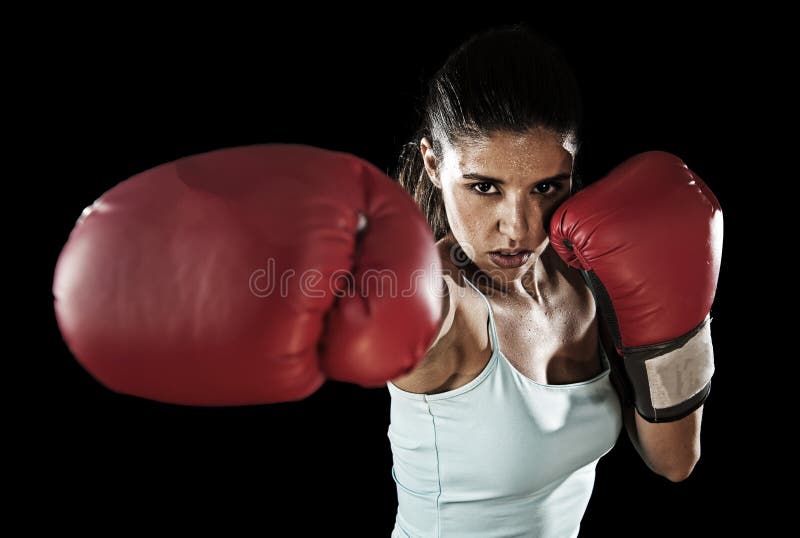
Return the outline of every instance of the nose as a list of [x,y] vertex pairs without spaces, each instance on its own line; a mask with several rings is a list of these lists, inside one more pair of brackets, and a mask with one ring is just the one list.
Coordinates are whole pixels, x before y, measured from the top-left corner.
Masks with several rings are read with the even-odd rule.
[[540,219],[541,215],[538,214],[538,208],[533,204],[524,196],[508,196],[504,202],[498,206],[499,211],[498,220],[498,231],[513,243],[509,246],[513,248],[516,243],[525,241],[527,236],[530,232],[529,225],[535,219]]

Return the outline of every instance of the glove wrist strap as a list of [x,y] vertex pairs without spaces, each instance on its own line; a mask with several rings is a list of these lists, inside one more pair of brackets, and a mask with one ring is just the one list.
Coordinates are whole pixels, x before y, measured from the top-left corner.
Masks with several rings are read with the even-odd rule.
[[624,405],[634,405],[641,417],[650,422],[664,422],[675,421],[685,417],[701,406],[709,394],[711,381],[714,371],[714,357],[710,329],[711,319],[710,314],[696,327],[685,335],[667,342],[632,348],[622,347],[619,325],[609,296],[601,282],[592,271],[580,271],[593,294],[603,319],[614,341],[615,351],[622,356],[624,367],[611,369]]
[[665,343],[635,348],[623,349],[623,361],[626,372],[633,388],[636,409],[642,417],[650,422],[665,422],[678,420],[688,415],[702,405],[709,394],[711,381],[714,371],[714,359],[710,328],[711,319],[708,315],[697,327],[682,337]]

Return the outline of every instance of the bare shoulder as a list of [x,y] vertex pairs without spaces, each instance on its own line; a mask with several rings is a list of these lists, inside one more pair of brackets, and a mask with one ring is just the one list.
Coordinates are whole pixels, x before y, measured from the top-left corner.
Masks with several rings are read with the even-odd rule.
[[440,330],[425,355],[413,370],[401,377],[392,380],[392,383],[402,390],[419,393],[431,393],[447,383],[457,369],[465,347],[464,316],[471,292],[465,281],[465,271],[455,263],[457,252],[457,244],[452,237],[447,236],[436,243],[441,262],[442,276],[443,308],[440,323]]

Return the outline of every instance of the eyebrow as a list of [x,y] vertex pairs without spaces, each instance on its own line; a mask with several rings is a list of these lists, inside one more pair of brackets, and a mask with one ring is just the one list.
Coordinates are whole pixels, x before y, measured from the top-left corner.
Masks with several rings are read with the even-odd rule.
[[[503,180],[491,177],[476,173],[468,173],[461,176],[465,179],[476,179],[489,182],[493,182],[501,184],[506,184]],[[537,183],[543,182],[556,181],[567,180],[571,178],[571,173],[562,173],[554,176],[537,180]]]

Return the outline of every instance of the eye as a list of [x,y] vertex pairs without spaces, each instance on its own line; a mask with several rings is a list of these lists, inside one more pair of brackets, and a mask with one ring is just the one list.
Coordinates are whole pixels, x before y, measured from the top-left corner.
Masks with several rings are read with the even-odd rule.
[[492,183],[484,182],[481,183],[477,183],[470,185],[470,189],[479,193],[480,194],[493,194],[487,191],[495,186]]
[[[564,186],[558,182],[543,182],[534,186],[534,193],[547,196],[552,196],[558,193]],[[475,192],[480,195],[489,195],[497,193],[490,190],[492,189],[496,189],[495,184],[488,182],[482,182],[469,185],[468,189]]]
[[540,194],[554,194],[560,190],[563,187],[562,184],[555,182],[544,182],[538,184],[534,187],[536,191]]

